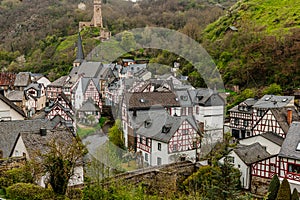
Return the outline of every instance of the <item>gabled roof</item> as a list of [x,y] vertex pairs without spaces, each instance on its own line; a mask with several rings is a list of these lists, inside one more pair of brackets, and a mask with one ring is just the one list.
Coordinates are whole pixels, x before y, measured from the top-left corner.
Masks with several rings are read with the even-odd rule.
[[294,97],[292,96],[282,96],[268,95],[264,95],[263,97],[256,102],[253,106],[255,108],[260,109],[277,108],[285,107],[289,106],[293,106],[294,104]]
[[24,96],[24,92],[22,91],[18,91],[14,90],[12,91],[7,94],[7,98],[11,101],[13,102],[22,101]]
[[19,72],[16,76],[15,83],[14,81],[14,86],[18,86],[25,87],[31,82],[31,76],[29,72]]
[[280,151],[279,154],[280,157],[290,158],[298,160],[300,160],[300,149],[299,147],[297,151],[298,144],[299,146],[300,140],[300,122],[293,122],[290,127],[287,134],[285,139],[283,143]]
[[41,153],[47,153],[48,149],[48,143],[53,140],[71,145],[74,137],[72,133],[67,129],[62,129],[64,130],[46,130],[46,135],[42,136],[39,129],[31,132],[26,131],[21,133],[20,136],[21,137],[23,141],[30,158],[31,157],[36,156],[36,154],[39,150]]
[[192,107],[193,105],[193,104],[190,97],[189,92],[186,90],[178,90],[177,89],[176,94],[181,106],[184,107]]
[[295,121],[299,121],[300,119],[298,114],[294,107],[282,107],[284,108],[279,108],[271,109],[271,111],[274,116],[276,120],[279,124],[282,129],[283,129],[284,133],[287,133],[289,129],[289,125],[287,119],[287,113],[289,109],[292,111],[292,120]]
[[259,136],[261,136],[266,139],[280,146],[282,146],[282,144],[284,140],[284,139],[277,134],[270,132],[265,132],[267,133],[263,133]]
[[82,76],[86,77],[90,77],[90,78],[94,77],[98,77],[99,74],[103,65],[101,62],[83,61],[80,66],[77,67],[73,67],[70,73],[70,75],[79,74],[85,74]]
[[[144,122],[140,124],[140,126],[138,130],[137,129],[137,134],[160,141],[167,143],[172,137],[184,121],[188,121],[192,126],[195,130],[197,130],[197,126],[195,121],[193,117],[189,116],[184,116],[178,117],[170,116],[168,113],[160,111],[152,111],[146,119],[147,120],[151,122],[149,126],[144,126]],[[168,127],[168,131],[164,132],[163,129]]]
[[16,74],[12,73],[2,72],[0,72],[0,86],[13,86],[16,78]]
[[38,99],[41,95],[41,92],[43,85],[42,83],[31,83],[31,84],[27,86],[24,90],[25,92],[30,89],[32,88],[33,89],[37,91],[37,97]]
[[271,157],[271,156],[266,150],[263,146],[258,143],[256,143],[249,145],[245,146],[241,146],[233,150],[246,165],[249,165]]
[[86,93],[88,86],[90,83],[92,81],[96,88],[99,93],[100,91],[99,79],[95,78],[87,78],[83,77],[82,79],[81,77],[81,85],[83,93]]
[[[247,99],[239,104],[240,105],[237,105],[230,109],[229,112],[233,111],[236,112],[248,113],[252,113],[253,111],[253,106],[258,100],[254,98],[249,98]],[[241,107],[245,107],[247,109],[240,109],[242,110],[238,109]]]
[[224,106],[225,102],[223,98],[215,91],[207,88],[197,88],[199,89],[194,89],[188,90],[188,92],[192,101],[194,104],[198,104],[202,106]]
[[95,106],[95,102],[90,98],[88,100],[84,102],[82,106],[78,111],[84,112],[95,111],[100,111],[100,109],[96,104]]
[[59,87],[63,87],[69,77],[67,76],[63,76],[59,78],[47,86],[49,87],[50,86]]
[[9,106],[14,110],[24,117],[26,117],[26,116],[23,110],[22,110],[8,99],[4,96],[0,94],[0,100],[1,100]]
[[164,107],[178,107],[181,105],[173,92],[137,92],[135,93],[126,93],[125,96],[129,109],[149,109],[150,107],[160,105]]
[[10,156],[14,147],[19,134],[24,131],[31,132],[37,132],[42,128],[52,129],[51,125],[48,120],[36,119],[34,120],[24,120],[10,121],[0,122],[0,148],[3,152],[3,157],[6,158]]

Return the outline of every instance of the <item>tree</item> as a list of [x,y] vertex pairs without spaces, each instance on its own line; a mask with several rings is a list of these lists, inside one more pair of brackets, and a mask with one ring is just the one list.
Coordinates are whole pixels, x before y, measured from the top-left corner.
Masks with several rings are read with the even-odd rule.
[[280,95],[282,94],[282,90],[281,86],[275,83],[272,84],[268,86],[268,87],[263,90],[263,94],[267,94]]
[[280,182],[278,176],[275,174],[272,178],[272,179],[269,186],[268,193],[268,200],[275,200],[277,196],[280,185]]
[[290,185],[286,178],[284,178],[280,186],[276,200],[290,200],[291,198],[291,192]]
[[121,129],[121,122],[118,118],[115,122],[114,126],[112,126],[109,130],[108,135],[110,143],[111,142],[115,145],[122,149],[126,148],[125,147],[123,135],[123,133]]
[[78,137],[72,137],[71,140],[67,142],[56,138],[50,141],[46,146],[47,149],[46,153],[42,153],[41,151],[37,152],[38,157],[39,158],[35,160],[40,160],[41,169],[44,174],[48,175],[49,179],[49,183],[54,191],[57,195],[65,195],[70,178],[74,175],[75,167],[83,164],[83,156],[88,152]]
[[298,192],[296,188],[294,188],[291,198],[291,200],[299,200],[299,196]]

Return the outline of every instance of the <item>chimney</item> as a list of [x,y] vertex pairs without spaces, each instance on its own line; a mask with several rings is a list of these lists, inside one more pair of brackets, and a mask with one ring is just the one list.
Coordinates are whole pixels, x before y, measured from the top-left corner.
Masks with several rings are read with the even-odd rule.
[[287,111],[287,122],[289,126],[292,122],[292,110],[290,107]]
[[40,135],[42,136],[46,136],[46,129],[45,128],[41,128],[40,131]]

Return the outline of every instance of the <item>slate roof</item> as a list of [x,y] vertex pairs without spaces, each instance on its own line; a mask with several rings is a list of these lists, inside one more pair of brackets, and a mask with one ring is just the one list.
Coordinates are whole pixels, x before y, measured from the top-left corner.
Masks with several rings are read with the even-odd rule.
[[24,92],[22,91],[18,91],[14,90],[12,91],[7,94],[7,98],[11,101],[14,102],[18,101],[22,101],[23,100]]
[[[153,139],[167,143],[172,137],[178,129],[182,123],[186,120],[195,128],[193,129],[197,129],[197,126],[195,121],[193,117],[189,116],[185,116],[177,117],[171,116],[167,113],[158,112],[152,111],[146,119],[147,121],[151,120],[151,125],[145,127],[144,124],[145,119],[141,125],[140,123],[140,126],[136,133]],[[163,126],[171,128],[170,129],[169,131],[165,133],[163,131]]]
[[100,111],[100,109],[97,105],[96,106],[94,102],[90,97],[88,100],[84,102],[82,106],[78,111],[84,112],[93,111]]
[[36,119],[34,120],[24,120],[10,121],[0,122],[0,149],[2,149],[3,153],[3,157],[6,158],[10,156],[17,140],[18,136],[21,132],[27,131],[28,132],[37,132],[42,128],[52,129],[51,123],[48,121],[40,119]]
[[29,72],[19,72],[16,76],[14,84],[14,86],[18,86],[25,87],[31,82],[31,76]]
[[0,94],[0,100],[1,100],[17,112],[24,117],[26,117],[26,116],[23,110],[22,110],[8,99],[4,96]]
[[27,86],[24,90],[25,91],[26,91],[31,88],[32,88],[37,91],[37,97],[38,99],[41,95],[42,84],[40,83],[31,83],[31,84]]
[[184,107],[192,107],[193,105],[193,104],[190,97],[189,92],[186,90],[178,90],[177,89],[176,94],[181,106]]
[[82,45],[82,41],[81,37],[80,32],[78,32],[78,36],[77,47],[76,60],[73,62],[79,62],[81,63],[84,59],[84,54]]
[[265,132],[267,133],[262,133],[261,136],[276,144],[280,146],[282,146],[282,144],[284,140],[284,139],[277,134],[270,132]]
[[164,107],[178,107],[181,105],[173,92],[137,92],[135,93],[127,93],[125,94],[129,109],[148,109],[153,106],[158,105],[160,105]]
[[[237,112],[248,113],[252,113],[253,111],[253,106],[258,100],[253,98],[249,98],[247,99],[239,104],[239,105],[234,106],[234,107],[229,110],[230,112],[232,111]],[[240,105],[241,106],[244,106],[248,109],[246,110],[239,110]]]
[[9,86],[9,87],[13,86],[16,78],[16,74],[12,73],[2,72],[0,72],[0,86]]
[[47,86],[62,87],[65,85],[65,84],[68,78],[68,76],[63,76],[59,78]]
[[270,108],[279,108],[289,106],[293,106],[294,104],[294,97],[292,96],[282,96],[268,95],[264,95],[263,97],[256,102],[253,106],[255,108],[267,109]]
[[285,139],[283,143],[280,151],[279,154],[280,157],[290,158],[298,160],[300,160],[300,150],[297,150],[297,146],[299,145],[300,141],[300,122],[293,122],[290,127],[287,134]]
[[292,120],[295,121],[299,121],[300,119],[299,114],[298,116],[297,112],[294,107],[284,107],[282,108],[277,108],[271,109],[271,111],[275,118],[278,123],[285,133],[287,133],[289,129],[289,125],[287,119],[287,113],[288,109],[291,109],[292,111]]
[[188,91],[188,92],[192,101],[194,104],[198,104],[202,106],[223,106],[225,103],[224,99],[220,96],[217,92],[207,88],[197,88],[199,89],[189,90]]
[[92,82],[93,80],[94,85],[95,85],[97,90],[98,90],[99,93],[100,91],[99,79],[95,78],[87,78],[83,77],[82,79],[81,77],[81,85],[83,93],[85,93],[87,90],[88,86],[91,80]]
[[94,77],[98,77],[101,70],[102,67],[103,69],[103,64],[101,62],[83,61],[80,66],[76,67],[73,67],[70,73],[70,75],[79,74],[84,74],[84,77],[90,77],[90,78]]
[[36,156],[36,152],[40,151],[42,153],[47,153],[48,149],[47,146],[50,141],[55,140],[56,142],[60,142],[64,144],[71,144],[74,137],[72,133],[68,130],[67,129],[63,130],[48,130],[47,129],[45,137],[40,134],[40,130],[29,132],[22,132],[20,135],[23,141],[30,158],[31,157]]
[[249,165],[271,157],[271,153],[270,155],[263,146],[258,143],[254,143],[254,144],[243,146],[238,147],[238,148],[233,150],[246,165]]

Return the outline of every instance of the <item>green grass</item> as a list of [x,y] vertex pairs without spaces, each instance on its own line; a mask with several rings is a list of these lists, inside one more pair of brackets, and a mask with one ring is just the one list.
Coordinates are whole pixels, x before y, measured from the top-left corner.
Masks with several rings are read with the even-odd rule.
[[83,138],[91,134],[95,133],[96,130],[100,129],[100,124],[98,124],[93,127],[87,127],[89,126],[83,127],[77,127],[77,135],[81,138]]

